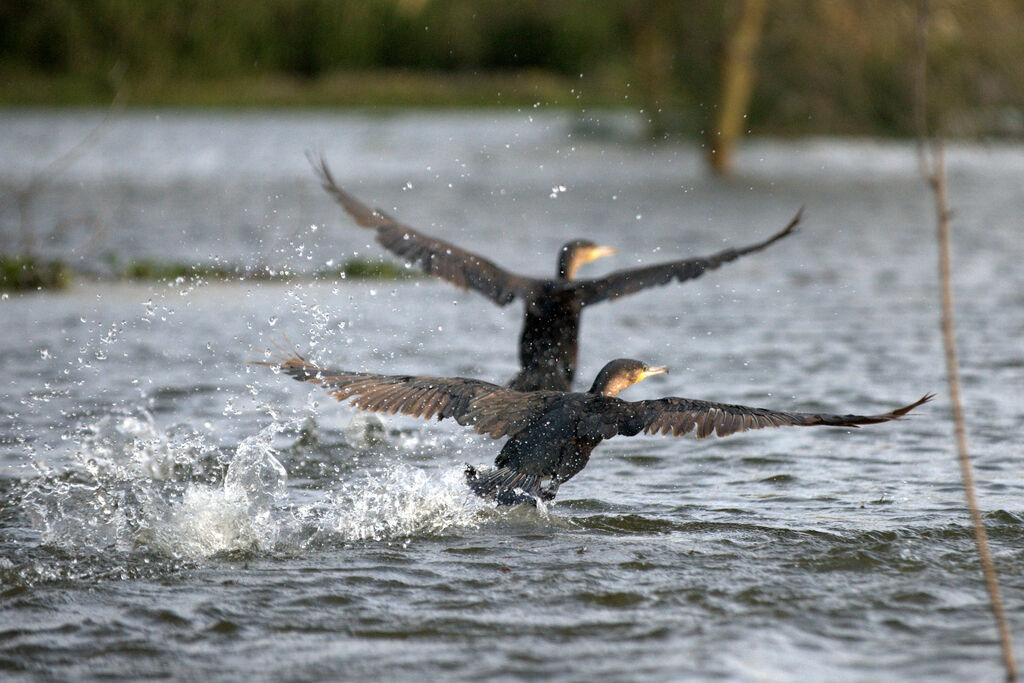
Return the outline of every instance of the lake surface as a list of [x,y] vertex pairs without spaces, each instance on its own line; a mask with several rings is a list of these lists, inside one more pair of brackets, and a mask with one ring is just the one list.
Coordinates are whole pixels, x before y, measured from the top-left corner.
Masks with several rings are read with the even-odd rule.
[[[358,258],[381,258],[371,234],[352,225],[320,190],[302,150],[323,150],[343,186],[417,226],[523,273],[553,275],[558,245],[579,235],[619,247],[618,256],[587,266],[581,275],[715,251],[765,238],[807,205],[799,234],[690,283],[670,286],[585,311],[577,386],[585,388],[606,360],[627,355],[672,369],[623,393],[626,400],[676,395],[786,409],[860,413],[884,411],[935,390],[937,398],[904,421],[855,429],[777,429],[703,440],[644,437],[606,441],[547,509],[497,509],[471,496],[460,482],[463,463],[489,463],[501,445],[452,424],[365,416],[268,370],[245,365],[284,340],[322,364],[379,372],[473,376],[503,383],[513,376],[521,307],[502,308],[434,280],[209,283],[194,278],[154,284],[80,283],[68,292],[2,296],[0,318],[0,669],[7,679],[279,680],[504,678],[702,680],[1001,678],[1001,661],[954,458],[940,337],[933,212],[910,144],[863,141],[752,142],[742,149],[733,180],[708,179],[697,145],[635,145],[626,117],[573,118],[537,110],[510,114],[415,114],[387,117],[286,114],[218,115],[142,111],[117,117],[79,158],[37,186],[27,220],[39,250],[101,274],[133,259],[259,265],[305,274]],[[1024,146],[955,145],[949,153],[960,349],[975,472],[1012,625],[1024,626],[1024,470],[1019,437],[1024,418]],[[13,194],[95,128],[102,113],[0,113],[0,241],[16,244],[24,224]]]

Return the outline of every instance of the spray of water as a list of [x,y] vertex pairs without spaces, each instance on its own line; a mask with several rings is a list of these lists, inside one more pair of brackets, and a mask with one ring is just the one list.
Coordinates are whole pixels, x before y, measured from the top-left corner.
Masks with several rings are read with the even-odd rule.
[[450,528],[476,525],[478,514],[487,507],[465,488],[460,468],[452,468],[438,476],[432,476],[423,470],[400,465],[380,472],[367,474],[354,481],[346,483],[332,499],[333,517],[329,528],[342,540],[380,540],[417,535],[441,533]]
[[[398,464],[379,464],[372,470],[358,470],[319,491],[289,487],[287,472],[273,441],[283,432],[296,432],[298,424],[274,422],[229,450],[211,444],[210,435],[180,428],[161,433],[148,413],[107,416],[90,427],[78,445],[71,466],[61,471],[41,470],[40,475],[26,484],[21,504],[44,543],[74,553],[143,552],[192,560],[226,552],[297,553],[311,547],[336,546],[362,540],[394,540],[476,526],[492,507],[471,495],[462,482],[461,467],[452,466],[436,472]],[[346,435],[359,445],[381,439],[380,424],[360,421],[347,428]]]
[[[69,433],[57,458],[36,458],[36,476],[19,482],[17,503],[43,547],[60,550],[56,554],[77,561],[85,557],[103,558],[103,571],[137,564],[125,555],[180,564],[222,553],[300,553],[311,547],[335,547],[358,541],[395,541],[471,527],[492,516],[492,507],[472,496],[463,484],[456,443],[415,432],[397,434],[388,430],[377,416],[356,416],[344,430],[343,442],[327,443],[299,427],[312,405],[279,418],[280,405],[262,405],[260,388],[252,382],[247,386],[254,408],[273,419],[269,425],[226,446],[215,435],[215,421],[164,428],[145,409],[147,394],[141,391],[142,403],[118,410]],[[191,306],[196,293],[207,284],[199,278],[179,278],[154,288],[138,319],[98,328],[64,372],[80,372],[107,364],[131,330],[162,329],[176,325],[175,305]],[[358,338],[348,333],[349,317],[358,316],[358,305],[349,303],[339,312],[300,282],[288,288],[283,305],[291,325],[305,329],[299,344],[304,354],[354,343]],[[232,421],[251,416],[235,404],[246,398],[232,375],[225,384],[229,394],[221,417]],[[302,239],[295,244],[277,245],[279,260],[308,268],[309,246]],[[212,363],[214,350],[208,343],[198,357],[183,352],[182,362]],[[277,334],[280,309],[267,320],[267,329]],[[437,454],[444,459],[441,468],[428,462]],[[280,441],[298,435],[296,442],[283,448]],[[168,386],[175,388],[187,378],[172,378]],[[227,367],[228,376],[239,371],[240,364]],[[418,467],[403,464],[415,454]],[[259,323],[248,320],[249,329],[259,330]],[[289,482],[288,469],[296,473],[297,481]]]

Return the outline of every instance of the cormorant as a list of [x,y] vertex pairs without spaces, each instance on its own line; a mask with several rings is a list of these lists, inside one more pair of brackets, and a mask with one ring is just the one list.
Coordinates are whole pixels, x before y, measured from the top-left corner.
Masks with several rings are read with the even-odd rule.
[[585,467],[594,448],[603,440],[619,435],[632,436],[641,432],[681,436],[695,430],[697,438],[779,426],[855,426],[895,420],[933,397],[929,394],[911,404],[883,414],[867,416],[788,412],[673,397],[631,402],[615,398],[619,392],[649,376],[668,372],[666,367],[651,367],[637,360],[617,359],[604,366],[586,393],[551,391],[521,392],[476,379],[390,375],[322,369],[296,354],[278,363],[257,363],[278,369],[298,380],[323,385],[337,401],[351,400],[351,405],[360,410],[407,415],[424,419],[452,419],[494,439],[509,436],[491,468],[479,469],[467,465],[466,482],[477,495],[504,504],[534,503],[554,498],[559,486]]
[[801,219],[802,207],[784,229],[764,241],[737,249],[731,248],[712,255],[617,271],[599,278],[575,280],[576,271],[581,265],[615,253],[615,249],[580,239],[568,242],[559,251],[556,277],[549,279],[521,276],[503,269],[485,258],[414,230],[380,210],[372,210],[336,184],[324,158],[309,157],[325,189],[360,226],[377,229],[377,241],[386,249],[438,277],[464,289],[474,289],[502,307],[518,298],[525,302],[525,315],[519,343],[520,372],[510,381],[509,387],[522,391],[546,390],[569,391],[575,372],[581,311],[586,306],[638,292],[646,288],[693,279],[739,257],[762,250],[791,233]]

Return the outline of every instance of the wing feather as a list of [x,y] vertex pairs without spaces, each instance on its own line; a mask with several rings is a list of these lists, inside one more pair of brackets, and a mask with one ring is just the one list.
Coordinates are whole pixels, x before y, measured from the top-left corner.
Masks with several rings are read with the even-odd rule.
[[562,394],[558,392],[519,392],[479,380],[463,378],[426,377],[399,375],[384,375],[323,369],[295,354],[279,363],[256,363],[275,367],[297,380],[321,385],[338,401],[349,400],[352,407],[362,410],[390,414],[403,414],[423,419],[452,418],[461,425],[470,426],[476,431],[496,439],[519,431]]
[[622,402],[619,411],[618,434],[632,435],[641,431],[652,434],[683,436],[691,432],[698,438],[705,438],[713,434],[721,437],[748,430],[784,426],[835,426],[856,427],[860,425],[881,423],[901,418],[915,408],[932,399],[933,395],[929,394],[915,402],[882,414],[871,415],[785,412],[739,405],[717,403],[677,397],[673,397],[635,402]]
[[801,219],[803,208],[801,208],[785,228],[764,241],[737,249],[733,247],[709,256],[663,263],[646,267],[616,271],[600,278],[579,280],[571,283],[580,293],[583,306],[639,292],[647,288],[666,285],[675,280],[681,282],[699,277],[707,271],[716,269],[722,265],[746,255],[760,251],[793,232]]
[[463,289],[471,289],[486,296],[499,305],[507,305],[517,297],[527,299],[538,289],[543,281],[511,273],[485,258],[439,239],[431,237],[401,223],[381,210],[370,208],[342,189],[335,181],[324,158],[307,154],[309,159],[320,179],[323,187],[359,226],[377,229],[377,242],[387,250],[418,266],[427,274],[435,276]]

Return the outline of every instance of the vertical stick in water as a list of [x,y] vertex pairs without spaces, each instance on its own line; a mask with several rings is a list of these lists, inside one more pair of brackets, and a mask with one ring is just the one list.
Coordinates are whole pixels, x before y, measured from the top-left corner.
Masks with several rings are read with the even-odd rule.
[[767,6],[763,0],[744,0],[739,9],[740,15],[727,40],[726,52],[721,72],[721,97],[708,151],[708,160],[713,171],[718,174],[727,174],[731,169],[734,148],[742,133],[755,79],[755,57],[761,38]]
[[999,583],[990,548],[987,533],[978,502],[972,465],[968,448],[958,365],[958,355],[955,338],[954,309],[951,279],[950,212],[948,205],[943,152],[941,145],[937,143],[933,146],[931,172],[927,177],[935,196],[939,250],[939,264],[942,310],[942,330],[956,441],[960,465],[968,506],[972,521],[985,579],[1000,637],[1008,680],[1016,680],[1015,661],[1010,633],[1003,605]]
[[943,147],[938,139],[932,143],[930,158],[926,144],[926,91],[928,0],[920,0],[917,25],[917,71],[915,89],[915,103],[921,171],[932,190],[937,218],[938,258],[942,314],[941,323],[957,450],[966,497],[985,580],[1001,643],[1007,680],[1014,681],[1017,677],[1012,641],[1003,604],[997,575],[977,497],[973,471],[968,448],[960,382],[958,354],[955,337],[954,307],[952,287],[950,221],[952,214],[949,206]]

